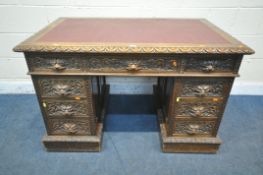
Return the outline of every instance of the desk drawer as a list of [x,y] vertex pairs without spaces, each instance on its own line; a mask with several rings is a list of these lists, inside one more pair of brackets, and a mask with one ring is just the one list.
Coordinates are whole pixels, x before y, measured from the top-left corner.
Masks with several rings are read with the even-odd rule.
[[30,71],[35,72],[50,72],[63,73],[61,72],[74,73],[83,72],[83,67],[84,61],[82,58],[76,57],[63,56],[55,54],[35,55],[29,54],[26,58],[29,68]]
[[222,110],[223,104],[222,102],[202,101],[198,101],[194,102],[190,101],[191,102],[187,102],[181,101],[183,102],[177,102],[174,107],[175,108],[174,113],[174,115],[176,119],[180,118],[189,119],[194,119],[199,120],[197,119],[212,118],[216,118],[221,117]]
[[187,120],[175,120],[174,125],[174,127],[172,135],[177,136],[214,136],[215,129],[216,125],[216,120],[200,120],[196,121],[196,120],[191,121]]
[[122,57],[118,56],[112,57],[90,57],[88,62],[87,60],[85,66],[85,67],[91,71],[112,72],[130,73],[151,72],[155,73],[160,72],[176,72],[179,70],[178,67],[178,60],[174,58],[170,57],[152,56],[134,56],[130,55],[132,56],[126,56]]
[[31,72],[51,73],[61,74],[66,73],[103,73],[134,73],[147,72],[151,73],[162,72],[175,72],[179,71],[179,63],[177,57],[169,56],[143,55],[102,55],[80,54],[57,54],[53,53],[47,54],[40,54],[28,53],[26,56],[28,65]]
[[189,76],[195,74],[209,74],[210,77],[214,72],[218,77],[219,73],[231,76],[236,75],[241,61],[241,57],[234,55],[203,55],[187,54],[185,55],[179,54],[106,54],[108,55],[99,54],[53,53],[26,53],[26,58],[30,72],[38,74],[87,74],[91,75],[112,74],[121,74],[125,75],[135,73],[147,73],[151,74],[156,73],[168,74],[175,73],[181,74],[185,73],[185,76]]
[[86,118],[82,119],[77,119],[73,118],[75,119],[49,119],[48,122],[48,126],[49,134],[54,135],[91,135],[91,128],[89,120]]
[[212,56],[208,55],[208,56],[203,55],[201,56],[191,57],[189,56],[184,59],[184,64],[183,71],[186,72],[211,74],[212,73],[237,73],[238,68],[241,61],[241,59],[237,58],[235,57],[237,56],[226,55],[228,56]]
[[88,90],[90,87],[90,80],[89,78],[79,77],[68,77],[62,76],[64,77],[52,76],[53,77],[45,76],[37,76],[39,77],[34,77],[34,80],[39,88],[41,97],[46,98],[71,98],[78,97],[76,98],[82,97],[86,97],[87,95]]
[[85,99],[83,100],[43,100],[43,106],[47,117],[50,118],[63,118],[81,116],[91,116],[93,112],[89,107],[88,105],[89,105],[88,101]]
[[176,94],[177,97],[197,97],[201,98],[208,97],[225,97],[229,93],[233,80],[233,78],[178,78],[176,79],[176,83],[178,88]]

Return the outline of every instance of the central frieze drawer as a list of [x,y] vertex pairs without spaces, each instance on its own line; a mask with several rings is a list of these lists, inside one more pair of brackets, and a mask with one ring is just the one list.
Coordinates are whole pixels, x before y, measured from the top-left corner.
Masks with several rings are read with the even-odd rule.
[[151,73],[160,72],[179,72],[179,65],[178,58],[171,56],[140,55],[132,55],[128,56],[112,55],[107,56],[101,55],[79,54],[67,54],[63,55],[51,54],[46,54],[44,55],[28,53],[27,57],[27,61],[29,68],[31,72],[43,72],[64,73],[68,73],[95,72],[125,73],[140,72],[153,72]]

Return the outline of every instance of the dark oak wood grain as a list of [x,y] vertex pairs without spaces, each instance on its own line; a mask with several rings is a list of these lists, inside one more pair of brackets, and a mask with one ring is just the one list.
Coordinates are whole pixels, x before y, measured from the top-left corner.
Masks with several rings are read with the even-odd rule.
[[128,76],[158,77],[154,90],[156,101],[156,109],[160,128],[161,148],[165,152],[215,153],[219,148],[221,141],[217,134],[234,78],[238,76],[238,71],[244,54],[252,54],[254,51],[204,19],[119,19],[61,18],[14,48],[15,51],[24,52],[28,67],[35,88],[47,133],[43,138],[43,143],[48,151],[101,151],[103,126],[109,88],[106,81],[107,76]]

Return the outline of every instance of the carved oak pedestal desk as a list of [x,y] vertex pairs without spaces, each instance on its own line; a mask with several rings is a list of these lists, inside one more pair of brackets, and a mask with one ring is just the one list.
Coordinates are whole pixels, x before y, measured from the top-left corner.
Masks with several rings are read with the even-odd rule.
[[202,19],[100,19],[78,18],[63,18],[56,21],[32,37],[23,42],[14,48],[15,51],[24,53],[37,95],[47,132],[43,139],[44,146],[50,151],[101,151],[103,128],[103,121],[109,88],[106,82],[106,76],[133,76],[158,77],[153,90],[157,100],[157,114],[160,126],[161,147],[164,152],[196,152],[213,153],[217,151],[221,142],[217,133],[234,78],[238,75],[239,68],[243,55],[252,54],[253,50],[241,43],[207,21]]

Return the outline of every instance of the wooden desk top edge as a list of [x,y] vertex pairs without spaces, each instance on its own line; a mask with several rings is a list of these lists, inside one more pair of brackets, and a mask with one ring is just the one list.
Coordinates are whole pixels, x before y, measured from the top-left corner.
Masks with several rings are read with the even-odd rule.
[[[205,19],[191,19],[186,18],[185,20],[198,20],[206,24],[210,28],[232,44],[211,44],[207,45],[193,44],[169,43],[137,43],[135,44],[123,43],[71,43],[60,42],[58,43],[48,43],[34,42],[39,38],[48,32],[66,19],[87,19],[85,18],[59,18],[29,38],[18,45],[13,49],[16,52],[58,52],[81,53],[166,53],[170,54],[175,53],[181,54],[185,53],[190,54],[253,54],[254,50],[245,45]],[[137,19],[135,18],[86,18],[89,19]],[[163,19],[161,18],[137,18],[140,19]]]

